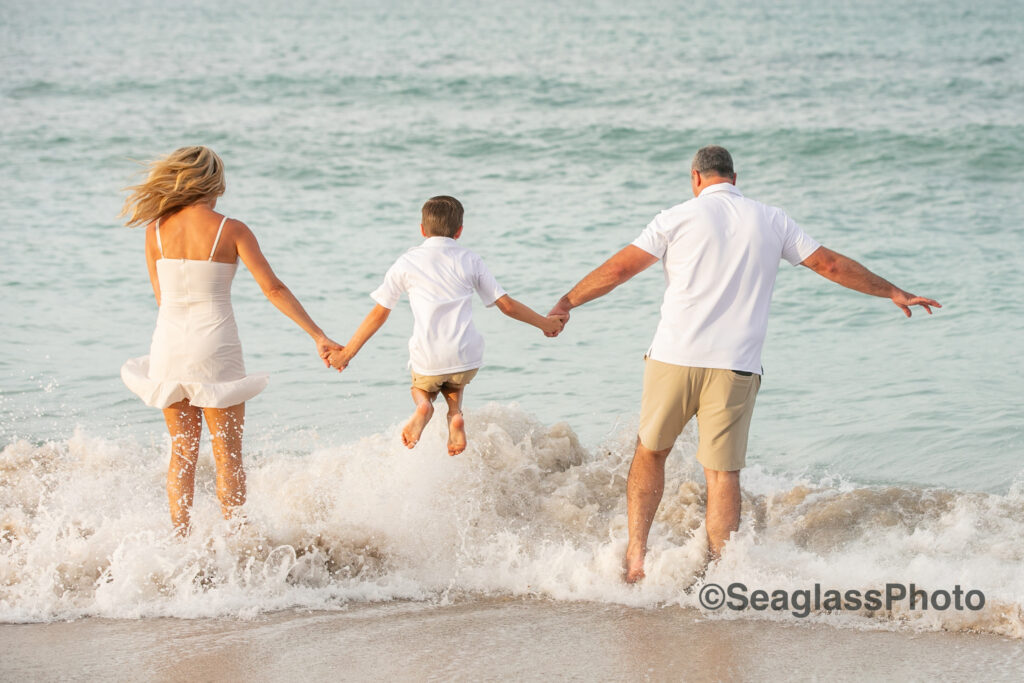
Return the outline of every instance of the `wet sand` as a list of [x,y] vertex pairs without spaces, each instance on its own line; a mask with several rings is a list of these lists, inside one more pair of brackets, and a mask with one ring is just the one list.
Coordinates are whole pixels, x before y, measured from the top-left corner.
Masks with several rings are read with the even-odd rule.
[[514,599],[489,599],[445,606],[406,602],[348,607],[341,611],[292,611],[258,616],[251,620],[207,619],[86,620],[44,624],[0,625],[0,680],[216,680],[220,681],[321,679],[374,680],[737,680],[777,678],[805,680],[920,680],[940,677],[946,680],[1017,680],[1024,669],[1024,643],[1006,638],[976,634],[862,631],[819,624],[791,625],[764,621],[708,619],[695,611],[676,608],[640,609],[609,605]]

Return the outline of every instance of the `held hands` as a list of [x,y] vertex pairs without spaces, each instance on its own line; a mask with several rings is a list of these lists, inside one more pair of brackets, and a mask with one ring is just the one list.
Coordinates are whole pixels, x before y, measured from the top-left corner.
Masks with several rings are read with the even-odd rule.
[[560,321],[561,325],[553,334],[545,330],[545,335],[549,337],[556,337],[563,329],[568,322],[570,317],[569,312],[571,307],[563,296],[547,314],[548,319],[552,319]]
[[550,314],[545,318],[545,322],[541,329],[544,333],[546,337],[553,338],[558,336],[564,328],[565,324],[568,319],[568,315],[554,315]]
[[339,349],[330,351],[324,359],[327,365],[341,372],[346,368],[354,355],[346,351],[345,347],[340,347]]
[[325,336],[321,336],[315,340],[318,354],[324,363],[325,367],[332,367],[328,357],[333,351],[334,353],[345,350],[343,346]]
[[929,314],[932,314],[931,307],[942,308],[941,304],[934,300],[917,296],[902,290],[898,290],[892,295],[891,299],[895,305],[902,309],[908,319],[912,314],[910,306],[919,305],[923,307]]

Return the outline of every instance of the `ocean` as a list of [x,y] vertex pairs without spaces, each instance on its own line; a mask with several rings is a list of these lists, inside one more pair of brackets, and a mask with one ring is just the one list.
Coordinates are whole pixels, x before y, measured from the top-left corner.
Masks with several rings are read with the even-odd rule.
[[[705,3],[415,3],[69,2],[5,3],[0,13],[0,449],[0,622],[19,624],[93,618],[252,619],[283,610],[342,610],[395,601],[437,606],[507,598],[679,612],[687,619],[818,623],[850,630],[969,631],[1014,639],[1024,638],[1024,415],[1020,409],[1024,324],[1024,81],[1024,7],[1017,2]],[[343,375],[322,368],[309,339],[271,306],[241,268],[233,299],[249,370],[270,372],[271,384],[246,407],[250,535],[231,536],[218,516],[208,443],[204,442],[192,538],[172,538],[163,487],[169,442],[160,412],[144,406],[118,378],[123,360],[146,353],[156,315],[139,230],[124,228],[117,214],[144,161],[189,144],[208,144],[226,160],[228,188],[217,209],[253,228],[271,264],[322,327],[343,344],[372,305],[369,295],[398,254],[419,242],[419,206],[433,194],[455,194],[466,206],[463,244],[481,255],[509,294],[542,312],[592,268],[633,239],[659,211],[689,198],[689,160],[700,145],[722,144],[734,154],[741,192],[785,210],[813,237],[944,308],[906,320],[890,302],[846,291],[803,268],[781,266],[764,355],[765,374],[751,432],[742,526],[721,563],[701,579],[703,483],[691,424],[669,461],[666,495],[652,532],[646,580],[635,588],[618,578],[626,539],[624,483],[635,436],[643,359],[657,322],[664,277],[657,266],[580,310],[554,341],[479,304],[474,317],[487,342],[485,366],[465,395],[469,449],[456,459],[444,454],[443,420],[435,420],[414,452],[402,448],[397,433],[411,410],[406,364],[411,315],[403,303]],[[882,610],[715,613],[700,609],[695,588],[711,581],[794,591],[816,584],[861,591],[898,581],[934,590],[977,589],[987,597],[982,611]]]

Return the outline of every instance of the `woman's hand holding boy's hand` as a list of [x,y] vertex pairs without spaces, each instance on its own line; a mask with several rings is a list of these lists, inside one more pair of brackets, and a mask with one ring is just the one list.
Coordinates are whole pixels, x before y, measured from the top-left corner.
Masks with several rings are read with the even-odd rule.
[[328,360],[328,354],[333,351],[341,350],[345,347],[335,342],[325,335],[320,336],[315,338],[318,354],[324,362],[326,368],[331,366]]
[[564,328],[569,316],[562,314],[549,314],[546,318],[546,322],[542,328],[545,336],[552,338],[557,336]]
[[353,355],[347,352],[344,347],[339,347],[338,349],[330,351],[325,358],[325,361],[332,367],[340,372],[346,368],[350,361]]

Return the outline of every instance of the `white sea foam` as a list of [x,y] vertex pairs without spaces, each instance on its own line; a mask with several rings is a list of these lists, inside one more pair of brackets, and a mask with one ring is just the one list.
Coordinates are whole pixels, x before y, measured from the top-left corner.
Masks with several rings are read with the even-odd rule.
[[[468,595],[536,595],[558,600],[601,601],[648,607],[667,605],[697,607],[697,589],[706,582],[790,591],[814,587],[867,590],[892,582],[913,583],[928,590],[983,590],[987,605],[979,612],[885,610],[838,614],[816,611],[808,619],[857,627],[974,630],[1024,638],[1024,580],[1019,570],[1024,554],[1024,488],[1018,483],[1005,495],[894,487],[866,487],[847,482],[806,480],[751,467],[744,472],[744,520],[722,561],[697,580],[706,548],[703,526],[704,481],[693,461],[694,434],[686,432],[670,462],[664,500],[653,529],[646,579],[639,587],[625,586],[620,577],[626,534],[624,489],[632,448],[631,428],[592,451],[583,448],[567,424],[546,425],[513,406],[490,405],[467,414],[471,447],[459,458],[444,455],[443,420],[432,423],[414,452],[400,446],[397,428],[350,443],[298,453],[248,453],[248,526],[234,531],[221,519],[212,488],[212,462],[207,451],[201,459],[193,534],[185,541],[172,536],[163,491],[166,448],[99,438],[80,432],[64,443],[12,443],[0,455],[0,621],[27,622],[94,616],[242,617],[295,606],[331,609],[355,602],[401,599],[443,601]],[[797,620],[791,613],[746,611],[716,617]]]

